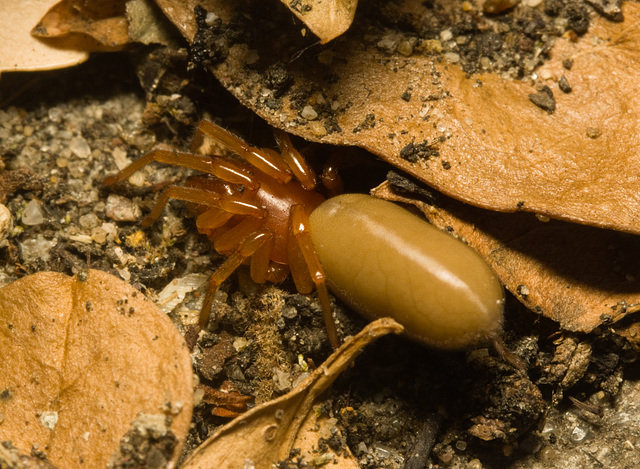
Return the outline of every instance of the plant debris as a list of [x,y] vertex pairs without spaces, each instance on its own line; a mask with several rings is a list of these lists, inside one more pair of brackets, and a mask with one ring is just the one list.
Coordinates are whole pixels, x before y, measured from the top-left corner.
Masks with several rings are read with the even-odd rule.
[[[248,464],[257,469],[269,469],[277,461],[289,458],[291,450],[295,447],[299,456],[303,451],[308,459],[314,447],[317,454],[319,420],[314,405],[319,396],[324,392],[367,344],[386,334],[402,332],[402,327],[390,318],[384,318],[369,324],[357,335],[348,340],[298,386],[285,395],[257,406],[218,430],[196,450],[184,464],[183,469],[205,468],[214,466],[221,469],[242,467]],[[359,467],[346,452],[336,467],[345,469]],[[321,456],[328,462],[338,458],[338,453],[324,453],[328,456]],[[299,457],[299,463],[304,462],[304,457]]]
[[172,432],[172,443],[163,454],[166,461],[177,460],[190,423],[192,403],[191,364],[186,344],[173,325],[157,307],[136,290],[119,279],[101,271],[89,270],[72,277],[53,272],[42,272],[28,276],[0,289],[0,353],[3,357],[0,376],[0,440],[10,440],[25,453],[36,447],[44,458],[61,467],[105,467],[130,425],[144,413],[162,421],[166,432]]
[[[442,192],[473,205],[505,212],[526,211],[566,220],[640,234],[637,170],[638,123],[634,116],[640,107],[633,84],[640,70],[640,34],[637,27],[640,5],[630,2],[623,5],[624,21],[618,24],[597,16],[582,2],[558,2],[531,7],[523,3],[498,16],[483,15],[470,2],[374,2],[360,9],[349,31],[325,46],[313,46],[300,36],[299,30],[263,11],[258,2],[239,5],[213,0],[198,3],[208,12],[215,13],[215,24],[198,28],[193,13],[194,2],[163,1],[160,5],[200,55],[208,50],[202,35],[211,34],[215,45],[225,39],[225,56],[210,66],[213,73],[239,100],[270,123],[310,140],[363,147]],[[439,158],[404,159],[402,149],[424,142],[438,142]],[[268,70],[278,63],[288,78],[286,89],[269,86]],[[562,75],[571,85],[572,93],[555,93]],[[600,138],[592,139],[584,133],[587,127],[602,129]],[[376,121],[362,126],[372,114]],[[536,82],[546,91],[535,92]]]

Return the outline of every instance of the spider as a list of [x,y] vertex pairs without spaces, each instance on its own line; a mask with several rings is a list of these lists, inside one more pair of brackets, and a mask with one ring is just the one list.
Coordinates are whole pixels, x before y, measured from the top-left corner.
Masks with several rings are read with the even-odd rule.
[[[257,283],[282,281],[291,273],[298,291],[306,295],[316,286],[331,346],[338,348],[339,342],[328,295],[327,282],[338,297],[370,319],[391,316],[404,326],[406,335],[433,347],[459,349],[489,340],[496,341],[501,332],[504,293],[498,278],[481,256],[471,248],[393,203],[362,194],[344,194],[327,199],[315,190],[316,177],[301,155],[294,149],[287,134],[281,131],[274,133],[282,153],[253,147],[206,119],[199,123],[194,138],[195,147],[200,145],[207,134],[244,160],[155,149],[118,173],[105,179],[106,186],[121,181],[154,160],[205,172],[209,177],[195,176],[188,179],[185,186],[171,185],[161,194],[155,207],[141,224],[147,226],[158,218],[170,198],[179,199],[196,205],[196,228],[211,239],[217,252],[229,256],[210,277],[199,319],[199,328],[204,328],[208,322],[214,294],[225,279],[244,262],[250,260],[251,277]],[[330,196],[341,191],[335,165],[329,164],[320,177]]]
[[[195,204],[197,229],[211,240],[216,251],[228,257],[209,279],[199,319],[199,328],[204,328],[208,323],[214,296],[221,284],[242,264],[250,260],[250,276],[256,283],[281,282],[291,273],[297,290],[304,295],[310,293],[315,285],[331,345],[335,348],[340,346],[326,284],[326,277],[311,240],[308,217],[326,198],[316,190],[316,175],[292,144],[288,135],[284,131],[275,130],[275,136],[281,152],[253,147],[211,121],[201,120],[197,127],[192,144],[195,149],[202,144],[206,134],[231,152],[241,157],[243,161],[218,155],[211,156],[159,149],[153,150],[116,174],[106,177],[103,182],[107,186],[128,179],[132,174],[152,162],[159,162],[197,170],[210,176],[191,176],[183,186],[171,185],[163,191],[151,213],[142,220],[141,224],[144,228],[158,219],[169,198],[178,199]],[[334,165],[328,165],[320,177],[330,193],[338,192],[340,184]]]

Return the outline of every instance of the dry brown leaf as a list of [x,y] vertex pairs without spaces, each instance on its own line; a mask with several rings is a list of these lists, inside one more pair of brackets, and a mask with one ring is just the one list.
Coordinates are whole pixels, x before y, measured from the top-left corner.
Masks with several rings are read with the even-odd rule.
[[558,322],[565,330],[589,332],[599,325],[619,321],[640,303],[640,239],[631,235],[558,221],[541,221],[532,214],[506,214],[482,210],[445,197],[439,197],[434,205],[394,192],[386,181],[373,191],[374,195],[389,200],[412,204],[419,208],[435,226],[450,231],[476,249],[494,269],[505,286],[530,309]]
[[0,413],[4,419],[0,427],[0,440],[10,440],[27,455],[33,448],[43,452],[52,463],[61,467],[105,467],[133,422],[146,415],[170,420],[170,429],[177,438],[171,465],[175,463],[189,428],[192,406],[192,376],[190,356],[184,341],[168,318],[139,292],[115,276],[91,269],[72,278],[60,273],[44,272],[28,276],[0,289],[0,355],[4,357],[0,365]]
[[[350,30],[323,49],[304,50],[296,41],[295,30],[287,37],[286,25],[265,17],[257,4],[206,0],[198,3],[219,16],[224,24],[214,32],[229,48],[216,56],[225,60],[212,67],[215,75],[238,99],[272,124],[314,141],[362,146],[450,196],[481,207],[502,211],[529,211],[571,221],[640,234],[640,179],[636,176],[640,170],[640,120],[640,96],[635,90],[640,68],[640,4],[624,3],[624,23],[612,23],[596,17],[589,32],[575,42],[559,38],[551,54],[551,61],[537,72],[554,91],[557,108],[552,115],[530,103],[528,95],[535,92],[531,84],[486,74],[466,78],[461,69],[405,47],[387,47],[380,44],[407,41],[402,32],[382,28],[379,23],[354,22]],[[158,3],[188,39],[192,40],[197,30],[192,11],[196,0],[179,3],[163,0]],[[570,94],[560,93],[556,85],[563,73],[574,89]],[[238,37],[234,20],[241,15],[252,20]],[[440,157],[421,157],[421,144],[435,146]],[[420,0],[403,2],[409,9],[425,11]],[[270,77],[274,63],[282,67],[279,81]],[[564,59],[573,59],[572,70],[561,70]]]
[[[322,422],[317,422],[313,410],[314,402],[353,360],[361,349],[374,340],[389,333],[401,334],[403,327],[389,318],[383,318],[369,324],[356,336],[348,340],[308,377],[297,387],[285,395],[257,406],[218,430],[196,450],[184,464],[183,469],[209,468],[214,467],[218,469],[249,467],[257,469],[271,469],[273,463],[288,458],[290,450],[294,447],[309,451],[313,445],[317,445],[319,434],[315,424],[322,426]],[[343,469],[358,468],[357,463],[343,452],[342,456],[334,455],[339,464],[328,466]]]
[[36,38],[31,35],[31,31],[34,26],[57,0],[26,0],[19,2],[0,2],[0,57],[0,73],[10,71],[25,71],[48,70],[76,65],[86,60],[89,55],[88,50],[78,38],[61,38],[54,41],[47,41]]
[[357,5],[357,0],[299,0],[295,1],[287,0],[281,0],[286,7],[303,22],[307,25],[312,32],[321,39],[321,43],[326,43],[334,39],[344,33],[350,26],[354,17]]
[[125,14],[125,6],[126,0],[114,0],[97,2],[89,0],[62,0],[50,9],[33,29],[32,34],[37,37],[48,38],[63,37],[76,34],[86,35],[94,39],[108,50],[117,50],[130,42],[128,34],[128,23]]

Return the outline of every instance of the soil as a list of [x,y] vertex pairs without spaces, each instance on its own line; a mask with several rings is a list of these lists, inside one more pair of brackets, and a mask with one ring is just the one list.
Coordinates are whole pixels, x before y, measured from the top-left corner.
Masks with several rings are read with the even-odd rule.
[[[194,346],[194,367],[202,385],[195,391],[199,399],[184,456],[234,414],[289,391],[308,368],[320,364],[331,352],[315,295],[299,295],[290,279],[277,286],[253,284],[243,267],[217,293],[217,323],[197,339],[190,334],[197,319],[206,277],[224,261],[198,232],[184,205],[172,200],[156,223],[142,231],[138,220],[152,208],[161,188],[188,175],[184,169],[157,165],[143,169],[131,183],[105,188],[101,180],[151,149],[158,142],[187,150],[192,126],[201,117],[213,118],[255,144],[273,146],[269,129],[207,74],[197,68],[187,72],[189,57],[186,47],[172,50],[159,48],[93,57],[88,63],[69,70],[27,74],[5,74],[0,81],[0,201],[9,211],[12,223],[3,226],[0,241],[0,285],[44,269],[73,274],[88,268],[101,269],[119,276],[159,303]],[[623,339],[601,328],[588,335],[572,334],[541,318],[509,296],[505,313],[505,344],[527,367],[520,371],[490,346],[453,354],[431,350],[400,337],[387,337],[370,347],[333,386],[323,407],[342,431],[344,442],[326,442],[331,447],[346,443],[364,468],[560,468],[593,467],[630,468],[640,466],[640,424],[637,356]],[[552,25],[548,39],[570,32],[578,35],[594,11],[585,2],[568,0],[548,2],[542,11],[523,3],[511,10],[512,15],[487,18],[498,31],[481,40],[511,43],[508,32],[534,30],[527,38],[535,45]],[[471,35],[463,2],[443,2],[433,7],[437,14],[419,29],[411,22],[405,26],[422,41],[438,38],[449,28],[458,47],[475,41],[455,39]],[[511,53],[504,52],[487,64],[472,61],[476,50],[460,47],[459,58],[470,74],[480,66],[518,78],[528,78],[545,54],[526,55],[527,45],[520,40]],[[364,192],[381,181],[391,167],[357,150],[344,174],[347,190]],[[341,338],[356,333],[365,321],[334,299]],[[380,18],[402,24],[408,18],[393,16],[394,3],[370,2],[364,13],[386,11]],[[162,290],[184,281],[184,300],[178,303],[162,300]],[[307,154],[322,157],[334,148],[295,141]],[[287,86],[282,70],[275,67],[267,72],[273,87]],[[292,456],[279,467],[315,467]],[[223,388],[235,399],[220,399],[212,390]]]

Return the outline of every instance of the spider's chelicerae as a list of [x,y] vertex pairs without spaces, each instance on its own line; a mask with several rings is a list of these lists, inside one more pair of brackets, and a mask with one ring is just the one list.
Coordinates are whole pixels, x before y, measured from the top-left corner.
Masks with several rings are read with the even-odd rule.
[[[214,295],[221,284],[242,264],[250,259],[250,275],[257,284],[267,281],[276,283],[285,279],[290,272],[299,293],[308,294],[316,287],[330,341],[334,348],[338,347],[339,341],[331,309],[324,273],[310,238],[308,216],[326,198],[316,190],[316,176],[304,159],[293,147],[287,134],[281,131],[274,133],[282,154],[272,150],[253,147],[212,122],[203,119],[198,125],[194,138],[194,147],[199,147],[205,135],[212,138],[230,151],[241,157],[243,161],[218,155],[205,155],[157,149],[150,152],[115,175],[105,177],[104,184],[109,185],[128,179],[133,173],[152,162],[166,163],[200,171],[208,176],[194,176],[188,179],[184,186],[172,185],[165,189],[152,211],[142,222],[142,226],[147,226],[157,219],[170,198],[177,199],[197,204],[196,226],[200,232],[208,236],[217,252],[229,256],[210,277],[200,315],[199,324],[202,329],[208,322]],[[334,168],[328,166],[320,177],[330,193],[338,190],[339,182]]]

